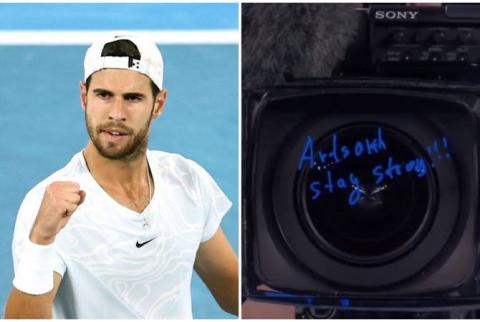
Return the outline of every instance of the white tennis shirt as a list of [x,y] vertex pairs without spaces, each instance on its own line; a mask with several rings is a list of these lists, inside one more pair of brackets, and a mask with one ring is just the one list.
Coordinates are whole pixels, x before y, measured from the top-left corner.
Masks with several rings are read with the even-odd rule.
[[153,177],[155,190],[151,202],[141,214],[120,205],[103,190],[88,171],[82,152],[77,153],[67,165],[34,187],[26,196],[18,212],[13,241],[13,256],[15,270],[22,255],[22,246],[29,236],[47,185],[55,181],[76,181],[86,193],[86,198],[57,236],[54,243],[54,270],[64,276],[54,302],[53,313],[54,318],[192,318],[191,303],[191,277],[196,253],[200,243],[211,238],[218,228],[222,218],[232,204],[209,174],[196,163],[179,155],[156,151],[147,151],[147,158]]

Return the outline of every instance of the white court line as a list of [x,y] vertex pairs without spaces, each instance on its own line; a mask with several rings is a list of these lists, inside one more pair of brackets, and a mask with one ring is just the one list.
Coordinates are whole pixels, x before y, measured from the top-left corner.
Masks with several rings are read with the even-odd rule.
[[[200,4],[209,3],[219,3],[221,4],[226,3],[230,3],[239,4],[239,0],[177,0],[173,1],[169,0],[142,0],[141,3],[169,3],[167,4],[176,3],[202,3]],[[0,3],[30,3],[34,4],[53,3],[61,3],[63,4],[68,3],[64,0],[0,0]],[[94,3],[96,4],[100,2],[103,3],[110,3],[119,4],[126,3],[138,3],[138,0],[104,0],[100,1],[96,0],[77,0],[73,3]],[[466,1],[476,1],[474,0],[463,0]],[[439,1],[437,0],[429,0],[432,1]],[[453,0],[446,0],[449,1],[455,1]]]
[[[18,31],[0,31],[0,45],[88,45],[97,39],[112,33],[112,31],[99,31],[95,30],[89,31],[56,31],[52,30],[40,31]],[[240,32],[236,30],[181,30],[159,31],[132,30],[131,32],[142,34],[150,38],[159,44],[239,44]],[[115,32],[121,34],[122,31]]]

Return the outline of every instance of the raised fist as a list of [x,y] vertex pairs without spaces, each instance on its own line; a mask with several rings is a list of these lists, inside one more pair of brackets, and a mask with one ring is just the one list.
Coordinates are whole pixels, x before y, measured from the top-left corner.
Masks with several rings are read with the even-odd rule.
[[85,192],[81,190],[78,183],[67,181],[58,181],[50,184],[46,189],[35,221],[30,234],[30,240],[35,243],[44,245],[52,243],[58,233],[67,223],[72,215],[85,198]]

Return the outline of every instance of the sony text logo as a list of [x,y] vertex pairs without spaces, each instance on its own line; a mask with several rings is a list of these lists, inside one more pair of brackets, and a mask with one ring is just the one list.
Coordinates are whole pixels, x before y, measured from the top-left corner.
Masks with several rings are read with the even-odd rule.
[[375,12],[375,19],[379,19],[398,20],[411,20],[416,19],[416,17],[419,12],[420,11],[382,11],[380,10]]

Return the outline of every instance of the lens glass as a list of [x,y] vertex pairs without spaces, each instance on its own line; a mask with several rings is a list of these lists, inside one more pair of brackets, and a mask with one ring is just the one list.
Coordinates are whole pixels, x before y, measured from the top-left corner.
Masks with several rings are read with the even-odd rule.
[[344,127],[319,138],[311,138],[311,145],[306,144],[302,158],[303,162],[296,179],[298,205],[300,209],[299,214],[311,237],[320,248],[335,257],[353,264],[378,264],[392,260],[407,253],[425,234],[434,213],[432,209],[435,187],[435,180],[429,155],[419,143],[402,132],[393,128],[376,124],[358,124]]

